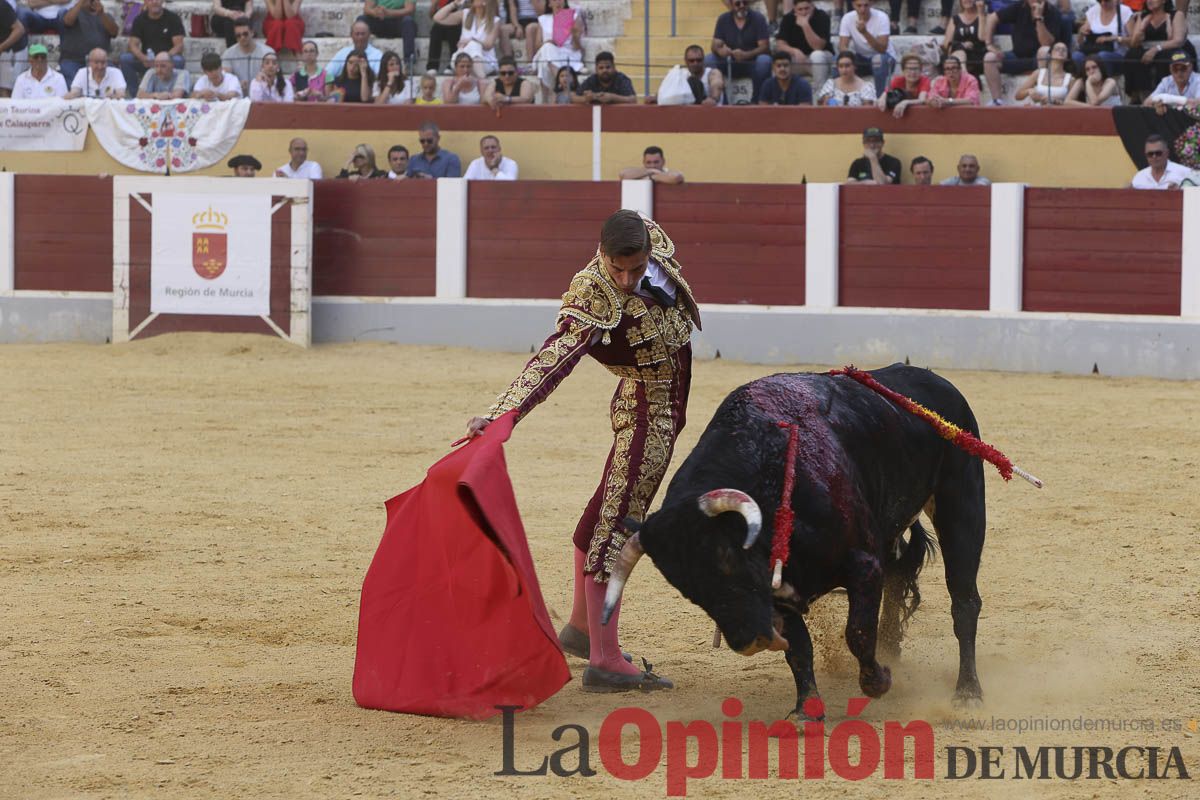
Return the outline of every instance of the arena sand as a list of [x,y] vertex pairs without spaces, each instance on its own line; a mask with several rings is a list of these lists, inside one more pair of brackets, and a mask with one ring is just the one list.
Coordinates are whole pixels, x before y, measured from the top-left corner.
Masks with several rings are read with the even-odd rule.
[[[623,643],[678,683],[676,691],[652,695],[586,695],[578,689],[582,663],[572,660],[573,681],[541,707],[517,718],[517,765],[528,769],[556,747],[549,733],[565,722],[591,730],[593,778],[501,777],[501,724],[416,717],[359,709],[350,693],[360,584],[384,526],[383,500],[411,486],[518,371],[524,356],[370,343],[298,349],[266,338],[180,334],[121,346],[50,345],[0,347],[3,429],[0,462],[0,797],[401,797],[662,797],[665,768],[636,784],[606,775],[595,754],[603,716],[621,705],[642,703],[662,720],[724,720],[719,703],[731,694],[745,701],[744,719],[777,719],[792,707],[795,687],[779,655],[747,657],[710,649],[711,623],[647,565],[635,575],[623,617]],[[891,693],[867,706],[869,721],[928,719],[937,731],[937,781],[759,781],[710,779],[690,783],[690,796],[1091,797],[1196,796],[1195,783],[1180,781],[945,780],[945,747],[1002,745],[1009,777],[1015,745],[1178,745],[1192,774],[1200,773],[1198,670],[1197,520],[1200,516],[1200,393],[1195,383],[946,371],[971,401],[986,437],[1048,483],[1044,491],[1002,482],[988,467],[989,529],[981,576],[980,669],[987,705],[973,713],[950,705],[958,660],[939,561],[924,573],[924,603],[908,634]],[[614,379],[588,361],[518,429],[508,447],[512,476],[548,605],[559,621],[569,610],[570,532],[598,477],[610,441],[606,410]],[[687,454],[720,400],[733,386],[779,369],[719,361],[698,362],[687,427],[674,463]],[[858,687],[841,644],[836,596],[815,615],[825,636],[817,677],[835,726]],[[950,723],[992,717],[1133,726],[1123,731],[1014,732],[953,730]]]

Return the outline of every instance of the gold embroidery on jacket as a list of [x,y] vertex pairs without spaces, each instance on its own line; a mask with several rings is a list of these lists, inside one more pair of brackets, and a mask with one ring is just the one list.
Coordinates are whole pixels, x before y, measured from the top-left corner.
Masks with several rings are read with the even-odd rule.
[[585,572],[597,571],[595,579],[599,582],[607,581],[607,568],[600,564],[600,549],[609,540],[609,552],[620,549],[627,537],[623,527],[618,524],[622,502],[626,496],[628,484],[631,450],[636,428],[637,410],[637,383],[630,380],[623,380],[613,401],[611,416],[614,435],[614,448],[611,464],[606,477],[604,493],[597,523],[593,531],[585,561]]
[[592,332],[589,326],[583,324],[573,319],[564,333],[554,339],[535,356],[505,392],[500,395],[486,414],[487,419],[494,420],[508,411],[521,406],[538,388],[551,375],[579,348],[587,346]]

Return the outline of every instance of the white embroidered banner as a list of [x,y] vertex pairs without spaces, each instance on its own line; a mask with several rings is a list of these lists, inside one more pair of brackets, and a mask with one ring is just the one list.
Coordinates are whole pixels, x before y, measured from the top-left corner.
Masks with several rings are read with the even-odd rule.
[[161,101],[157,100],[118,101],[90,99],[85,101],[87,117],[100,144],[116,160],[127,167],[157,174],[178,174],[203,169],[224,159],[236,144],[249,114],[250,101],[245,99],[219,102],[196,100]]
[[88,126],[88,120],[82,100],[65,101],[60,99],[36,100],[6,100],[0,100],[0,151],[81,151],[84,147]]
[[270,314],[271,196],[264,194],[178,194],[163,192],[153,194],[151,237],[151,312],[159,313],[265,316]]

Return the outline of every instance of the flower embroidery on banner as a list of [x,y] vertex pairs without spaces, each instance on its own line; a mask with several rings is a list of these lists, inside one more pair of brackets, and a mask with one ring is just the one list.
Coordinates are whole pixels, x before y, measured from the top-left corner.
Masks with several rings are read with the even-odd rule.
[[134,101],[126,104],[124,110],[139,123],[143,135],[138,138],[138,160],[153,171],[165,171],[169,169],[180,171],[187,171],[195,166],[199,159],[197,138],[190,134],[199,120],[214,110],[208,103],[192,103],[182,102],[165,106],[159,103],[141,103]]

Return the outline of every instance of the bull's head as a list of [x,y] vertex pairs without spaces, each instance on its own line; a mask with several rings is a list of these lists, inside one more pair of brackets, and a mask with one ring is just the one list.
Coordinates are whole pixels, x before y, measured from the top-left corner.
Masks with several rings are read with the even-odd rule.
[[619,600],[630,573],[642,554],[648,552],[661,572],[684,596],[704,609],[716,622],[730,648],[748,656],[765,649],[784,650],[789,646],[773,626],[773,606],[767,555],[754,545],[761,527],[761,513],[755,501],[740,490],[720,489],[703,494],[695,503],[686,503],[652,514],[625,544],[608,583],[603,619],[606,623]]

